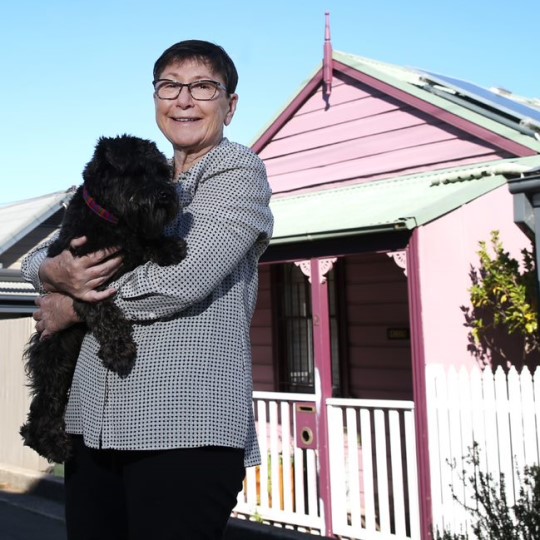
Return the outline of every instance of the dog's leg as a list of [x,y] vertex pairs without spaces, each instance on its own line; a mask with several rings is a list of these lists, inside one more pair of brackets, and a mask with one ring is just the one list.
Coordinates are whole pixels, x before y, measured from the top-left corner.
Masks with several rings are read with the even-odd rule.
[[152,261],[161,266],[166,266],[179,263],[186,257],[186,244],[184,240],[179,238],[163,237],[156,241],[145,245],[144,248],[144,258]]
[[27,421],[20,430],[24,443],[52,462],[62,462],[68,457],[71,448],[69,438],[65,432],[64,414],[74,370],[82,341],[86,330],[83,325],[76,325],[63,331],[52,335],[48,340],[40,341],[38,333],[32,336],[24,355],[32,398]]
[[132,325],[124,316],[120,310],[110,299],[96,304],[91,304],[80,302],[75,302],[75,308],[78,314],[87,324],[89,329],[100,344],[98,355],[103,362],[104,366],[122,376],[127,376],[131,370],[136,356],[136,345],[132,337],[133,331]]

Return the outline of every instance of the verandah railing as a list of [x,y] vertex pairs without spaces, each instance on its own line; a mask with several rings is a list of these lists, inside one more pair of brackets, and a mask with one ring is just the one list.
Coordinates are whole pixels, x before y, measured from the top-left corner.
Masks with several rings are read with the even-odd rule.
[[[418,538],[418,503],[413,402],[340,399],[329,399],[327,403],[330,446],[330,473],[334,534],[345,538],[403,540]],[[254,406],[262,457],[262,466],[249,470],[235,510],[238,516],[320,534],[324,527],[319,501],[317,468],[318,450],[297,448],[294,406],[299,403],[315,405],[314,395],[264,392],[254,392]]]
[[294,408],[296,403],[314,403],[314,396],[309,394],[254,392],[254,409],[262,460],[261,466],[247,470],[243,491],[239,494],[238,503],[234,511],[238,515],[249,518],[306,531],[321,532],[322,524],[319,503],[316,453],[315,449],[300,449],[295,444]]
[[419,516],[417,466],[413,402],[345,399],[331,399],[326,402],[328,407],[333,521],[333,532],[341,537],[371,540],[383,539],[392,540],[419,539]]

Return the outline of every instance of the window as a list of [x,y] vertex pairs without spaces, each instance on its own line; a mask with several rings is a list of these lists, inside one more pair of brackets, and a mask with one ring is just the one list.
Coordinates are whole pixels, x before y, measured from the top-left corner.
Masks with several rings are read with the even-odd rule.
[[[279,391],[314,393],[314,361],[311,286],[308,279],[294,263],[288,263],[275,267],[274,282],[277,293],[277,338],[279,359],[278,368]],[[332,365],[334,388],[338,390],[340,381],[337,303],[335,268],[326,275],[328,281],[332,358]]]

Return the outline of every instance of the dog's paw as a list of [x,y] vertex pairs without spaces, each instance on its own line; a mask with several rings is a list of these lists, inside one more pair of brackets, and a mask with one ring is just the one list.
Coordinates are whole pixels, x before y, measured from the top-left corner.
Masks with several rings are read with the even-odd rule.
[[30,424],[28,421],[27,423],[23,424],[20,429],[19,432],[23,440],[24,445],[31,447],[33,446],[35,438]]
[[152,259],[155,263],[161,266],[167,266],[180,263],[186,257],[186,242],[182,239],[163,238],[162,242],[158,251],[155,252]]
[[126,342],[107,343],[100,348],[98,355],[105,367],[117,373],[121,376],[127,376],[132,370],[135,360],[137,351],[135,343],[131,340]]
[[68,459],[71,454],[71,440],[69,436],[65,431],[64,421],[62,419],[59,423],[53,422],[47,426],[43,425],[38,429],[32,422],[28,422],[21,426],[20,431],[24,445],[32,449],[51,463],[63,463]]

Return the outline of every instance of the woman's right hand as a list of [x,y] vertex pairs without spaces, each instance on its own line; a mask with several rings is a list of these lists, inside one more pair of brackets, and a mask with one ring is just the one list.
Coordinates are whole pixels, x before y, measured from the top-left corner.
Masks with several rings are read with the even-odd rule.
[[[122,264],[122,257],[117,255],[119,250],[115,248],[109,248],[91,253],[80,257],[74,256],[71,250],[65,250],[60,254],[54,257],[45,259],[40,266],[39,274],[44,288],[47,292],[59,292],[87,302],[98,302],[106,299],[117,293],[113,287],[101,291],[95,290],[108,281],[118,270]],[[70,247],[75,249],[83,245],[87,240],[85,236],[71,240]]]

